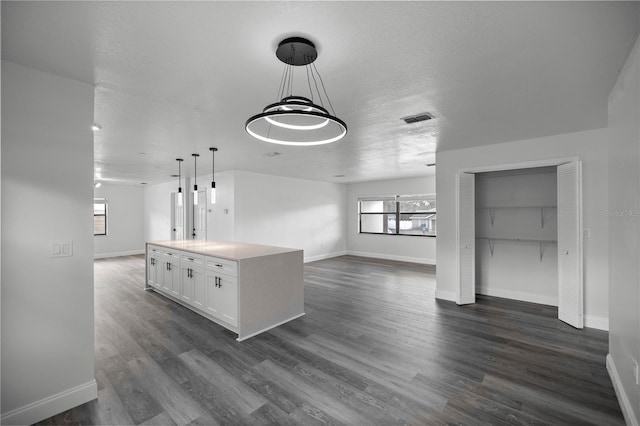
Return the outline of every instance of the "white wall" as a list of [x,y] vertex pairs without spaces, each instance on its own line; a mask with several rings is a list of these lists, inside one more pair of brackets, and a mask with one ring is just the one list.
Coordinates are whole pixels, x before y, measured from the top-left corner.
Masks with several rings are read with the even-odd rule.
[[[346,249],[345,230],[345,185],[260,174],[242,171],[227,171],[216,174],[217,201],[215,205],[208,204],[207,219],[207,240],[237,241],[269,245],[304,249],[305,262],[345,254]],[[145,241],[170,239],[171,208],[169,194],[177,188],[177,182],[148,186],[144,191],[144,213]],[[211,174],[198,179],[208,184],[202,186],[209,189]]]
[[[33,423],[97,397],[97,388],[94,377],[93,282],[93,234],[92,211],[93,185],[93,139],[91,128],[93,117],[93,86],[2,61],[2,68],[2,308],[1,359],[2,381],[2,424]],[[56,240],[72,241],[73,256],[51,259],[51,242]]]
[[[346,211],[347,231],[346,245],[348,254],[428,264],[436,264],[436,238],[428,237],[384,235],[358,234],[358,206],[357,201],[358,197],[371,196],[383,196],[425,194],[432,194],[436,192],[435,177],[420,177],[416,178],[354,183],[347,185],[347,207]],[[437,198],[437,208],[439,213],[440,206]],[[439,228],[440,215],[438,214],[438,224]]]
[[305,262],[345,254],[346,247],[345,230],[345,185],[339,184],[282,177],[241,171],[235,171],[235,240],[245,242],[303,249]]
[[640,207],[640,111],[640,42],[639,38],[609,97],[609,171],[607,217],[610,232],[609,271],[610,290],[609,294],[610,310],[609,355],[607,359],[607,366],[628,424],[640,425],[640,389],[634,378],[634,367],[640,363],[640,227],[638,214]]
[[[557,240],[557,208],[549,207],[557,205],[557,178],[556,168],[538,168],[500,172],[479,173],[475,175],[476,203],[476,237],[493,237],[498,239],[491,240],[476,240],[476,293],[556,306],[558,305],[557,254],[557,244],[543,243],[542,259],[540,255],[540,243],[533,241],[507,241],[498,238],[517,238],[525,240]],[[511,208],[481,208],[482,207],[513,207]],[[525,208],[525,206],[538,206],[538,208]],[[489,241],[494,249],[492,254]],[[491,218],[493,212],[493,225]]]
[[102,184],[101,188],[94,188],[94,198],[106,198],[108,207],[107,214],[107,235],[94,236],[94,257],[99,258],[144,253],[144,235],[143,220],[144,214],[143,210],[144,200],[142,187],[125,185]]
[[593,130],[473,148],[441,152],[437,154],[437,167],[436,174],[438,201],[438,232],[437,245],[438,255],[437,282],[437,298],[456,300],[456,175],[460,169],[578,156],[583,163],[583,226],[590,229],[591,237],[584,240],[585,326],[608,329],[609,308],[608,303],[608,275],[609,229],[604,215],[605,195],[608,188],[607,129]]
[[[235,171],[227,171],[216,174],[215,180],[216,184],[216,203],[209,206],[207,217],[207,239],[217,241],[234,241],[235,237],[235,203],[234,199],[235,191]],[[210,182],[211,180],[210,175],[204,177],[203,181],[207,183],[207,190],[210,191]]]

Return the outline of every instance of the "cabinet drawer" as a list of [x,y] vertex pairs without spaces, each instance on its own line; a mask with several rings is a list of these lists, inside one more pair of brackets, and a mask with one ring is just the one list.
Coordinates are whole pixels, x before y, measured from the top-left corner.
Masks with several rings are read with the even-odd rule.
[[216,258],[207,256],[205,259],[206,269],[210,271],[217,271],[229,275],[233,276],[237,276],[237,262],[224,259]]
[[182,252],[182,266],[185,266],[193,268],[204,268],[204,256],[185,252]]
[[173,264],[180,264],[181,252],[175,250],[165,249],[167,248],[163,249],[163,257],[165,261],[169,261]]
[[148,245],[147,248],[148,254],[151,255],[155,255],[159,256],[162,254],[162,250],[160,247],[151,245]]

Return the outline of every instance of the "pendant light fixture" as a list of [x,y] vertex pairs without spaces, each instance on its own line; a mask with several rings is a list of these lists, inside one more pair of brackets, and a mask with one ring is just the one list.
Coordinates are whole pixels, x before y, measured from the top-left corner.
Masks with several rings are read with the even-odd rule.
[[194,157],[194,178],[193,199],[193,206],[198,205],[198,198],[197,177],[197,158],[200,155],[195,153],[191,155]]
[[183,206],[183,196],[181,184],[181,162],[184,160],[181,158],[177,158],[176,161],[178,162],[179,168],[179,173],[178,177],[179,181],[178,193],[177,198],[178,206],[181,207]]
[[[276,51],[277,58],[285,64],[277,97],[280,101],[266,106],[262,112],[249,118],[245,124],[245,129],[248,134],[260,140],[271,143],[286,145],[309,146],[326,144],[338,141],[347,134],[347,124],[336,116],[319,73],[314,63],[317,57],[317,51],[314,44],[307,39],[299,37],[292,37],[284,40],[280,43]],[[310,97],[293,96],[293,76],[295,68],[304,66],[306,71],[306,78]],[[312,79],[315,90],[315,95],[312,86]],[[325,100],[331,113],[325,106]],[[322,88],[322,93],[318,85]]]
[[212,175],[211,190],[211,194],[210,198],[211,200],[211,204],[215,204],[216,202],[216,195],[215,178],[215,174],[214,176],[215,170],[215,153],[218,149],[214,147],[209,148],[212,153]]

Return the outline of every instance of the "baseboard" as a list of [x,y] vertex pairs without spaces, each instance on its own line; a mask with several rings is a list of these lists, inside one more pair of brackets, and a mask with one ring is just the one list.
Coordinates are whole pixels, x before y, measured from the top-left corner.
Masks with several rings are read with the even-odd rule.
[[89,382],[48,397],[13,410],[7,413],[2,414],[0,423],[4,425],[30,425],[36,423],[72,408],[97,398],[97,384],[95,379]]
[[94,254],[94,259],[108,258],[134,255],[145,254],[145,249],[140,249],[142,250],[135,250],[119,252],[103,253],[98,254]]
[[627,425],[636,426],[640,424],[633,410],[633,406],[623,387],[611,353],[606,355],[606,367],[613,385],[622,412]]
[[336,252],[319,255],[306,257],[304,259],[304,263],[306,263],[327,259],[342,256],[343,256],[347,253],[344,251],[339,251],[341,252]]
[[546,305],[557,306],[558,302],[556,297],[547,296],[515,291],[500,289],[487,289],[477,285],[476,290],[477,294],[510,299]]
[[598,329],[600,330],[609,331],[609,319],[605,317],[601,317],[588,315],[584,315],[584,326],[590,328]]
[[436,265],[436,260],[434,259],[423,258],[392,255],[368,252],[352,251],[346,251],[346,254],[356,256],[373,258],[391,260],[415,263],[432,265]]
[[455,292],[445,291],[437,289],[436,288],[435,295],[436,299],[438,299],[450,301],[455,302],[457,298],[455,297],[457,296]]

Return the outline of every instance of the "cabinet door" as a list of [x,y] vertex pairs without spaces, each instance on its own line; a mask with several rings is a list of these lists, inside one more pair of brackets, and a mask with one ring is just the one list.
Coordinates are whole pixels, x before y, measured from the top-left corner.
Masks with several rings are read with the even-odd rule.
[[238,325],[237,316],[237,281],[236,277],[226,275],[207,271],[206,276],[206,293],[205,308],[206,312],[223,321],[234,326]]
[[217,318],[221,317],[219,309],[220,302],[219,301],[218,287],[217,287],[219,275],[211,271],[207,271],[205,275],[205,311],[211,315]]
[[161,258],[158,256],[149,256],[147,259],[148,283],[152,287],[160,289],[162,288]]
[[203,270],[192,270],[193,292],[193,305],[198,308],[204,310],[205,308],[206,295],[205,284],[205,279]]
[[165,260],[163,263],[163,279],[162,286],[163,290],[175,296],[179,297],[181,291],[180,274],[179,266],[169,260]]
[[194,281],[192,278],[191,273],[192,269],[187,266],[182,266],[181,271],[181,280],[182,284],[180,298],[185,302],[189,304],[193,304],[194,286]]
[[237,326],[237,310],[238,312],[237,303],[238,299],[237,292],[237,278],[223,275],[220,275],[218,290],[220,294],[219,301],[220,299],[220,311],[222,315],[222,319],[226,322],[235,326]]

